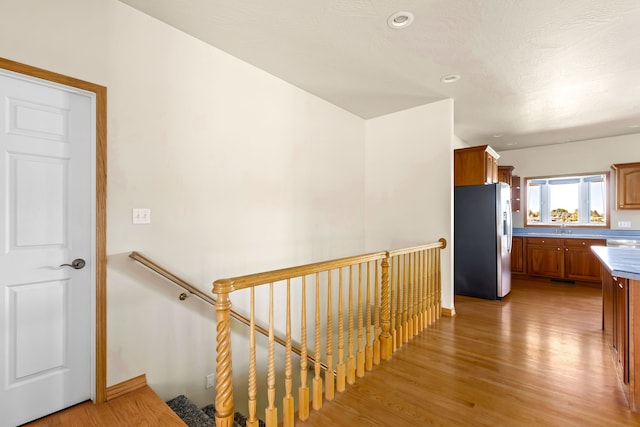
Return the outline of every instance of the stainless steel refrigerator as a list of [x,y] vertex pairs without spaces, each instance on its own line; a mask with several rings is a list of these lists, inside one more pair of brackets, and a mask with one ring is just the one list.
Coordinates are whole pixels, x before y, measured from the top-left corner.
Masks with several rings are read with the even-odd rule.
[[512,241],[512,232],[510,188],[505,182],[487,185],[460,186],[454,187],[454,286],[455,294],[494,300],[499,300],[511,291],[511,268],[510,256]]

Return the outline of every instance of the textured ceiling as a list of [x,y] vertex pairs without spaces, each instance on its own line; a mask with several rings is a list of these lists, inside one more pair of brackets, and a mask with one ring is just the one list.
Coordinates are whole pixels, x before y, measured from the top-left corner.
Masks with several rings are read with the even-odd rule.
[[[125,3],[258,67],[363,118],[371,118],[447,98],[455,99],[455,134],[471,145],[491,144],[497,151],[640,132],[640,0],[267,0],[120,0]],[[400,10],[413,12],[415,20],[410,27],[400,30],[389,28],[386,23],[389,16]],[[459,74],[461,78],[457,83],[443,84],[439,79],[446,74]]]

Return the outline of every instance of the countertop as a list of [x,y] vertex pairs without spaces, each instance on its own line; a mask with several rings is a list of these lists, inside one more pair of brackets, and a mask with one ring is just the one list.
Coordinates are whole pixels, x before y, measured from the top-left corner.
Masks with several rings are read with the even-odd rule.
[[525,228],[513,228],[513,236],[530,237],[563,238],[602,239],[635,239],[640,240],[640,230],[634,230],[604,229],[601,230],[572,228],[565,229],[563,234],[556,228],[538,228],[529,227]]
[[640,280],[640,248],[607,247],[601,246],[592,246],[591,250],[613,276],[636,280]]

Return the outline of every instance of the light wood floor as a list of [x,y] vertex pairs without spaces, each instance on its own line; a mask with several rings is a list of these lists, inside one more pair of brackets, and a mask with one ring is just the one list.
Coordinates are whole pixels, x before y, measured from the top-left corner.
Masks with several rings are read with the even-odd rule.
[[[629,411],[601,330],[601,298],[599,289],[533,280],[516,280],[511,294],[501,302],[462,297],[456,297],[456,318],[445,318],[394,354],[392,360],[377,367],[330,402],[325,401],[321,411],[313,411],[306,422],[297,421],[297,426],[494,426],[507,427],[530,426],[640,426],[640,416]],[[29,427],[88,426],[184,426],[150,389],[146,388],[115,399],[103,405],[84,404],[33,423]]]
[[24,427],[105,427],[109,426],[128,427],[182,427],[187,426],[147,385],[100,405],[96,405],[91,402],[82,403],[57,413],[25,425]]
[[514,280],[512,293],[501,302],[456,296],[456,318],[446,318],[394,354],[392,361],[383,363],[330,402],[325,402],[321,411],[312,411],[309,419],[298,426],[528,426],[640,426],[640,415],[630,413],[601,330],[601,290],[594,288],[554,283],[544,280]]

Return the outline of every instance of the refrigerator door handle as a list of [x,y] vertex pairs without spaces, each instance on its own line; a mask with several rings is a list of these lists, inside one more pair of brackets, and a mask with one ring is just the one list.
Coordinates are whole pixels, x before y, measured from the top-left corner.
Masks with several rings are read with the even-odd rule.
[[506,223],[505,225],[507,229],[507,252],[511,254],[512,248],[512,221],[511,200],[507,198],[506,205]]

